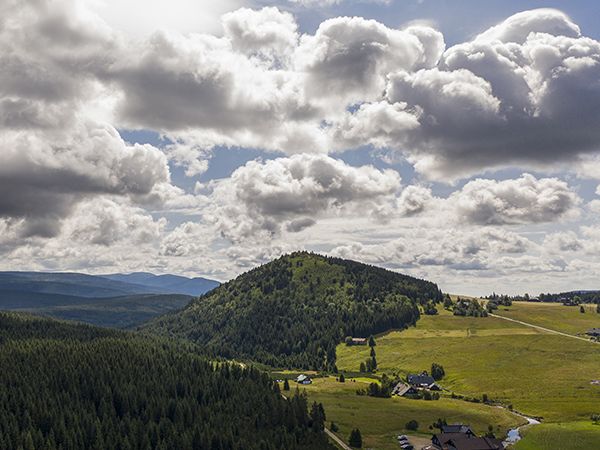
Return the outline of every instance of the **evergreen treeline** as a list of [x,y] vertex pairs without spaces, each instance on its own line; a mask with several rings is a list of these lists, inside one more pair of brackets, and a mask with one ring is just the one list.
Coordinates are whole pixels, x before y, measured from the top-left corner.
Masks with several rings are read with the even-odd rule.
[[424,305],[442,300],[443,296],[435,284],[379,268],[351,261],[303,252],[297,252],[283,257],[248,272],[214,290],[188,305],[183,311],[157,318],[146,328],[161,335],[183,337],[201,344],[216,354],[224,357],[249,359],[273,366],[335,370],[335,347],[346,336],[367,336],[394,328],[402,328],[415,323],[419,316],[418,304]]
[[325,415],[321,405],[313,406],[315,420],[308,414],[306,396],[297,395],[286,401],[280,394],[278,387],[263,372],[233,364],[212,362],[194,353],[191,347],[127,333],[0,312],[0,448],[18,450],[75,450],[90,449],[141,450],[162,449],[185,450],[282,449],[331,449],[322,430]]

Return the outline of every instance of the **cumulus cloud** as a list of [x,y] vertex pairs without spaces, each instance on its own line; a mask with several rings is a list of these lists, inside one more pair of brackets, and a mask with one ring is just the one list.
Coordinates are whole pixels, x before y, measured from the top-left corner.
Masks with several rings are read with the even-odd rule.
[[559,254],[566,252],[573,252],[580,251],[583,247],[582,243],[574,231],[568,231],[566,232],[558,232],[547,235],[544,239],[544,249],[552,253]]
[[410,71],[435,64],[444,48],[442,34],[428,28],[415,26],[404,30],[391,29],[376,21],[357,17],[340,17],[327,20],[321,24],[314,35],[303,35],[295,58],[297,69],[306,74],[306,87],[309,95],[320,100],[329,98],[349,104],[371,100],[379,97],[385,86],[386,76],[393,71],[402,70]]
[[385,99],[391,104],[401,103],[403,110],[414,111],[420,125],[393,136],[388,145],[403,151],[421,172],[433,178],[458,177],[487,168],[512,166],[547,167],[562,161],[578,161],[581,157],[598,151],[600,90],[596,81],[600,75],[600,43],[581,35],[578,27],[564,14],[558,11],[543,9],[517,14],[468,42],[450,47],[445,51],[436,67],[414,71],[406,70],[390,74]]
[[0,216],[32,219],[33,225],[24,234],[51,236],[57,232],[57,222],[70,212],[72,206],[84,198],[102,194],[122,195],[140,199],[151,193],[157,184],[169,182],[169,172],[165,156],[159,150],[148,145],[126,145],[112,126],[89,123],[83,123],[78,126],[57,134],[42,132],[5,131],[0,138],[0,147],[2,151],[2,164],[0,168],[0,190],[8,194],[0,196]]
[[[3,88],[11,91],[0,100],[0,123],[23,127],[40,126],[53,127],[63,122],[64,99],[92,98],[99,88],[112,97],[110,112],[121,125],[154,129],[169,135],[183,150],[170,154],[194,176],[206,167],[198,159],[215,146],[253,147],[290,154],[311,152],[322,153],[369,145],[401,152],[421,172],[437,180],[453,179],[488,169],[516,165],[539,168],[567,161],[573,162],[599,151],[600,59],[600,43],[582,35],[578,26],[560,10],[540,9],[518,13],[470,40],[446,49],[442,33],[422,24],[396,29],[359,17],[337,17],[322,22],[314,34],[301,34],[293,15],[270,6],[259,10],[244,8],[223,15],[223,36],[162,30],[141,41],[131,41],[117,33],[75,0],[62,0],[49,12],[48,2],[9,2],[10,19],[6,19],[2,37],[14,51],[3,53]],[[26,35],[15,33],[18,26],[32,30]],[[48,45],[33,48],[41,39]]]
[[425,187],[414,185],[410,185],[404,189],[398,199],[397,204],[400,214],[407,216],[414,215],[423,212],[433,199],[431,189]]
[[492,225],[515,224],[550,222],[576,214],[576,209],[581,199],[569,187],[567,183],[556,178],[548,178],[538,179],[531,175],[525,174],[517,179],[500,181],[485,179],[477,179],[466,184],[463,188],[452,195],[450,200],[455,203],[456,213],[465,222],[482,225]]
[[299,231],[313,224],[316,217],[351,210],[362,215],[371,215],[377,219],[379,210],[386,203],[393,201],[395,192],[400,188],[400,178],[397,172],[390,170],[378,170],[371,166],[352,167],[339,160],[323,155],[300,154],[287,158],[280,158],[264,162],[252,161],[236,170],[231,177],[217,184],[211,196],[215,203],[207,217],[214,221],[223,235],[234,240],[262,232],[268,235],[278,234],[284,225],[288,231]]

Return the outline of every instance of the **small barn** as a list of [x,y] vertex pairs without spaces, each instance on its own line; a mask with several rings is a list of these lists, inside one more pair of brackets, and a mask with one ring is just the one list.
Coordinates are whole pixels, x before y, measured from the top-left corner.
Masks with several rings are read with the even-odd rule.
[[401,396],[405,396],[417,394],[418,391],[413,387],[405,383],[401,382],[398,382],[392,391],[392,395]]
[[312,384],[312,380],[309,376],[302,374],[296,378],[296,382],[299,384],[306,385]]

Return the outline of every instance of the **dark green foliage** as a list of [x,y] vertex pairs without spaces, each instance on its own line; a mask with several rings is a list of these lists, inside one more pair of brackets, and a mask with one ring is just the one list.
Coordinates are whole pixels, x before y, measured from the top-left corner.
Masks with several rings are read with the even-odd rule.
[[112,330],[107,330],[0,312],[0,449],[80,450],[218,449],[330,449],[320,425],[324,418],[322,406],[317,405],[314,417],[308,414],[306,397],[301,395],[286,400],[281,396],[267,375],[251,367],[245,368],[235,364],[211,362],[195,353],[194,347]]
[[419,425],[417,421],[413,419],[406,423],[405,428],[406,429],[411,431],[415,431],[418,429]]
[[449,309],[452,307],[453,303],[449,295],[447,294],[444,295],[443,305],[445,309]]
[[248,359],[274,366],[333,370],[336,356],[334,347],[347,336],[366,336],[394,328],[404,328],[415,323],[419,316],[417,305],[443,298],[435,284],[357,262],[300,252],[284,256],[270,263],[252,270],[221,286],[192,303],[181,312],[164,316],[151,322],[146,329],[162,335],[182,337],[201,344],[214,354],[230,358]]
[[444,367],[436,363],[432,363],[431,370],[431,376],[437,381],[441,380],[445,375]]
[[488,313],[477,300],[473,300],[461,299],[459,298],[454,306],[453,314],[457,316],[487,317]]
[[339,428],[336,423],[332,421],[330,425],[330,430],[335,433],[339,431]]
[[354,448],[362,448],[362,437],[359,429],[353,429],[350,434],[349,439],[349,445]]
[[580,308],[580,313],[585,313],[585,309],[583,305],[581,305]]
[[366,369],[366,365],[363,361],[362,363],[361,361],[359,370],[362,374],[363,373],[367,371]]
[[357,395],[366,395],[376,397],[387,398],[391,397],[391,394],[394,387],[400,380],[396,379],[389,378],[385,373],[381,378],[380,383],[370,383],[367,389],[361,389],[357,390]]
[[446,419],[444,419],[438,418],[437,421],[432,424],[430,428],[436,428],[440,430],[442,429],[442,427],[447,425],[447,423]]
[[424,306],[423,308],[424,314],[429,315],[436,315],[438,314],[438,310],[437,309],[434,302],[427,302]]
[[345,377],[343,373],[341,373],[339,378],[339,382],[343,382],[341,383],[345,382]]
[[283,386],[283,390],[285,391],[289,391],[290,389],[289,380],[286,378],[284,381]]
[[376,342],[373,335],[370,335],[369,339],[368,340],[368,346],[372,348],[376,346]]

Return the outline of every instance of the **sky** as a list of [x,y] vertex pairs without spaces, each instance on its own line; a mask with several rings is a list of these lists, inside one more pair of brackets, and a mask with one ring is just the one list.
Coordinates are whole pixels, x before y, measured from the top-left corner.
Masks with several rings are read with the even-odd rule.
[[169,0],[0,0],[0,261],[0,270],[78,271],[92,273],[145,271],[209,277],[223,281],[288,252],[306,250],[361,261],[437,282],[444,291],[462,294],[531,293],[600,288],[600,4],[591,1],[297,0]]

